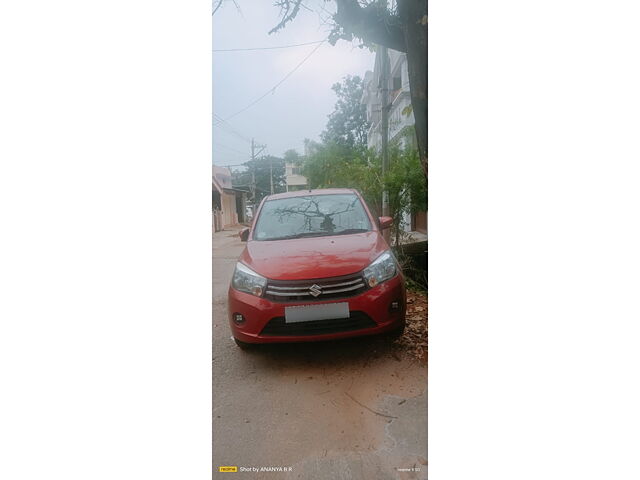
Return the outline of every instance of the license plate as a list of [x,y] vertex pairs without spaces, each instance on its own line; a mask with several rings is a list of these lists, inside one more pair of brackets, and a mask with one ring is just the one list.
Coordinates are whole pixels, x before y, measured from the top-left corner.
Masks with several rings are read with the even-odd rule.
[[306,305],[285,307],[285,323],[294,323],[319,320],[323,320],[347,318],[349,317],[349,305],[347,301],[342,303],[334,303],[314,305]]

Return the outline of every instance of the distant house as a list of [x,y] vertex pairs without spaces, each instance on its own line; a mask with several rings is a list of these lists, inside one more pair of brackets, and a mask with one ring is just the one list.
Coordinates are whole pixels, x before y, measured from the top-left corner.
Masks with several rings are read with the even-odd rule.
[[302,167],[298,165],[292,163],[286,162],[285,167],[286,191],[291,191],[302,190],[307,188],[307,178],[302,175],[301,172]]
[[214,231],[219,231],[223,229],[222,206],[222,198],[224,194],[223,188],[220,184],[216,179],[215,175],[212,175],[212,203],[213,215]]
[[247,221],[246,214],[246,200],[247,192],[232,186],[231,170],[223,167],[219,167],[214,165],[212,183],[213,198],[214,228],[218,231],[230,226],[244,223]]
[[[394,144],[402,148],[415,148],[416,144],[414,127],[415,121],[411,105],[411,103],[406,54],[388,49],[390,71],[389,82],[387,86],[389,93],[389,144]],[[364,89],[361,103],[366,105],[367,117],[370,127],[367,133],[367,143],[369,148],[380,151],[382,147],[381,122],[381,94],[383,88],[381,74],[381,60],[379,52],[376,57],[373,71],[366,71],[364,78]],[[414,215],[407,215],[403,220],[403,229],[408,232],[427,233],[427,212],[419,212]]]

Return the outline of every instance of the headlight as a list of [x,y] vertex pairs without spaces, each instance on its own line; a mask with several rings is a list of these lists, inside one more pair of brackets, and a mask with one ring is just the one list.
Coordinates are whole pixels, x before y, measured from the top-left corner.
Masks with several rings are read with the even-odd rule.
[[242,263],[238,262],[236,265],[232,281],[232,287],[237,290],[251,294],[259,297],[262,296],[265,286],[266,288],[267,279],[253,271]]
[[367,267],[364,270],[364,277],[369,287],[373,287],[395,276],[398,270],[397,268],[395,258],[389,249],[382,254]]

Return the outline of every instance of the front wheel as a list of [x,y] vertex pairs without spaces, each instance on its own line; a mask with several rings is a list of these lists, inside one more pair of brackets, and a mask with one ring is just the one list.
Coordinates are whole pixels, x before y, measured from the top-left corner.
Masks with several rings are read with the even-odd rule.
[[406,324],[404,322],[401,326],[385,334],[386,337],[393,341],[397,340],[397,339],[401,338],[404,333]]

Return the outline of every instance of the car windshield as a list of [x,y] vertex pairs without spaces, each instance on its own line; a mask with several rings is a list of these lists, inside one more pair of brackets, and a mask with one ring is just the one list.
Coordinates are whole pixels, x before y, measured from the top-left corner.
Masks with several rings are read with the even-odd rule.
[[371,225],[368,217],[358,196],[354,194],[326,194],[322,195],[299,196],[265,201],[254,229],[253,239],[260,241],[347,234],[370,231]]

